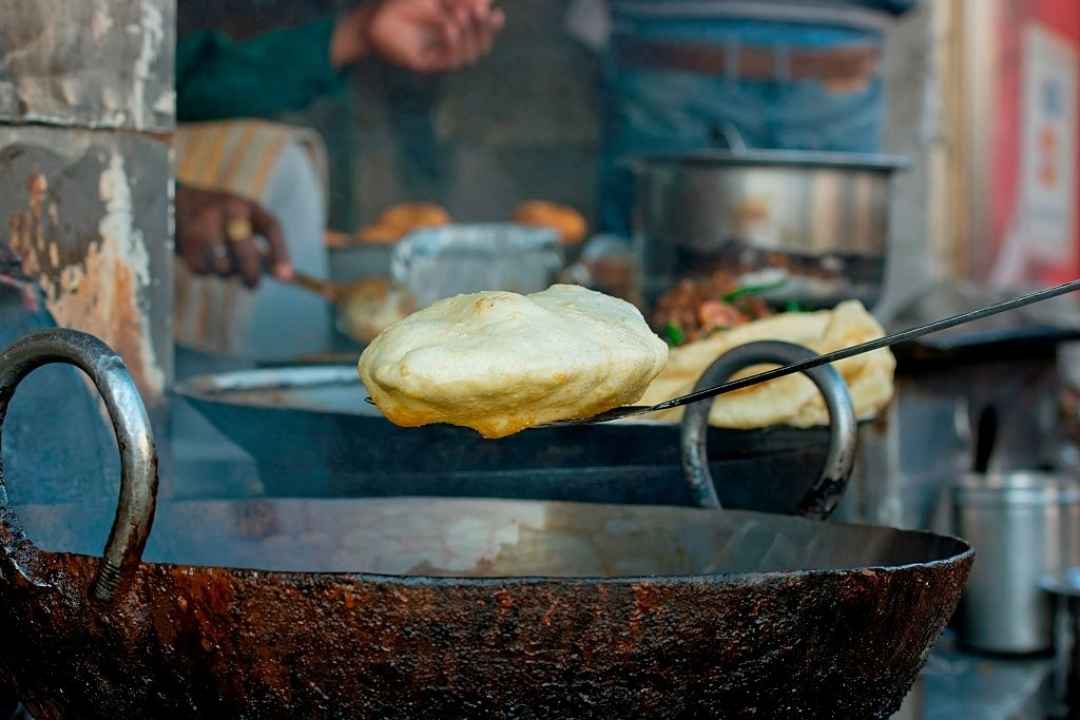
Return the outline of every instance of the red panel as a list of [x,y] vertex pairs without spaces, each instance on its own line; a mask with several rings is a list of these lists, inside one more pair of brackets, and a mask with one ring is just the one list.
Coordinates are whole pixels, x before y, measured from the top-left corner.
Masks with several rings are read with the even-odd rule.
[[[1030,22],[1037,22],[1064,37],[1073,39],[1080,51],[1080,0],[996,0],[1000,3],[999,24],[997,30],[997,55],[991,71],[996,73],[996,109],[993,117],[992,176],[991,185],[994,200],[992,214],[993,247],[996,255],[1008,231],[1016,209],[1019,172],[1020,132],[1020,100],[1022,91],[1023,63],[1022,32]],[[1048,283],[1080,276],[1080,227],[1078,227],[1073,260],[1062,267],[1038,269],[1038,279]],[[1076,162],[1080,169],[1080,143],[1076,143],[1078,150]],[[1080,193],[1076,201],[1080,204]]]
[[1067,37],[1080,41],[1080,4],[1075,0],[1034,0],[1031,4],[1034,8],[1034,15],[1037,20]]

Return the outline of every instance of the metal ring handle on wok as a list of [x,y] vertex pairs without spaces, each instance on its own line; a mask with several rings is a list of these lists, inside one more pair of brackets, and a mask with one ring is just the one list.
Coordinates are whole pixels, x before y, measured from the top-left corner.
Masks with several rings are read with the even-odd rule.
[[[93,596],[102,602],[111,600],[120,582],[123,570],[139,563],[153,521],[158,483],[157,456],[149,420],[140,395],[122,359],[104,343],[91,335],[69,329],[51,329],[28,334],[0,354],[0,446],[2,446],[2,427],[10,402],[19,383],[34,370],[47,364],[64,363],[78,367],[90,377],[104,401],[111,419],[120,453],[122,470],[118,509],[93,586]],[[7,505],[2,466],[0,461],[0,527],[11,537],[16,538],[16,548],[0,545],[0,555],[10,561],[19,544],[30,544],[12,525],[14,514]]]
[[[857,440],[857,425],[853,405],[845,382],[837,370],[829,364],[808,370],[805,374],[812,380],[824,397],[830,421],[830,446],[820,476],[800,502],[798,509],[800,515],[824,519],[834,510],[847,485],[854,463]],[[710,399],[687,405],[681,425],[682,465],[692,496],[698,506],[709,508],[721,508],[708,462],[707,442],[709,414],[713,403]],[[736,373],[750,366],[760,364],[790,364],[814,357],[818,354],[798,344],[779,341],[759,341],[736,347],[721,356],[709,366],[699,379],[694,390],[703,389],[723,383]]]

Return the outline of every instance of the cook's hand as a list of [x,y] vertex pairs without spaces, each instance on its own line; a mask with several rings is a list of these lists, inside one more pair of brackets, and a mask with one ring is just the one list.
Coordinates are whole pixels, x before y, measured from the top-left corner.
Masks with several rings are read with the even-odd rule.
[[[256,203],[229,193],[178,185],[176,193],[176,253],[182,257],[191,271],[197,274],[216,274],[223,277],[240,276],[248,288],[257,288],[264,267],[270,267],[274,275],[284,280],[292,276],[292,268],[279,224],[266,210]],[[265,250],[258,241],[259,236],[265,240]]]
[[364,4],[342,16],[335,28],[331,46],[331,61],[338,67],[349,65],[370,54],[375,54],[387,61],[413,71],[427,73],[453,70],[472,63],[490,51],[496,35],[503,26],[505,19],[503,11],[491,8],[491,0],[377,0]]

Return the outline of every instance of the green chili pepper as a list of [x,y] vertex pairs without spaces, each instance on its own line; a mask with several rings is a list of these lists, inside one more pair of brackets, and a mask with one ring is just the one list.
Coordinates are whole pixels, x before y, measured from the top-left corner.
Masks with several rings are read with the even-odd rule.
[[685,333],[679,326],[669,321],[664,327],[662,332],[662,336],[671,347],[676,347],[682,344],[685,340]]
[[785,284],[787,280],[781,280],[776,282],[757,285],[748,285],[740,287],[728,293],[722,297],[722,300],[729,303],[742,297],[748,295],[757,294],[778,288]]

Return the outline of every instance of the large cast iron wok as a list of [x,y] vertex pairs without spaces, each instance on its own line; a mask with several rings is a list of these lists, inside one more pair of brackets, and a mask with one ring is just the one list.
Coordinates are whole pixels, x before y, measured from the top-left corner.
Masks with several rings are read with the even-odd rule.
[[156,456],[143,406],[119,358],[94,338],[68,331],[51,331],[22,340],[0,356],[0,414],[25,374],[55,360],[78,365],[93,378],[112,416],[123,461],[119,503],[102,558],[93,557],[108,524],[95,522],[93,504],[8,507],[0,496],[0,684],[12,687],[36,718],[533,718],[882,718],[896,710],[956,603],[973,558],[968,545],[947,537],[738,511],[465,499],[274,500],[164,503],[156,509]]
[[[485,440],[471,430],[447,426],[400,429],[364,400],[367,395],[354,366],[276,368],[202,375],[182,383],[175,392],[256,459],[267,494],[277,496],[387,496],[491,497],[627,504],[700,505],[700,499],[684,480],[683,467],[695,441],[707,437],[712,474],[724,480],[715,490],[723,507],[795,514],[833,457],[854,458],[856,427],[844,380],[830,368],[809,374],[827,398],[831,416],[830,428],[803,429],[779,428],[748,431],[709,429],[705,413],[688,414],[682,425],[641,420],[591,426],[535,428],[497,441]],[[762,362],[789,363],[804,359],[810,351],[788,343],[763,342],[732,349],[707,370],[700,382],[717,384],[747,366]]]

